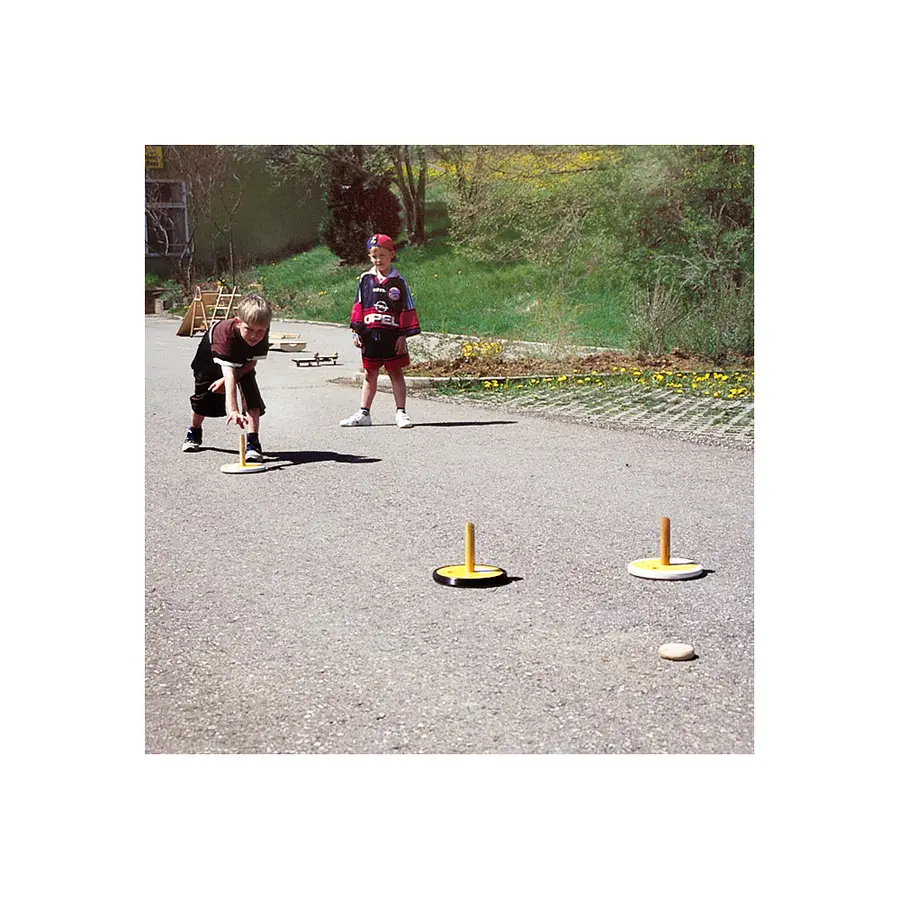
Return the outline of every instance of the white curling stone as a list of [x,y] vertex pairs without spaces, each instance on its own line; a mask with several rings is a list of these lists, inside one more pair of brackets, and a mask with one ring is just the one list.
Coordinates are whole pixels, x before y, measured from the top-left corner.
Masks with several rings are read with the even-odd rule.
[[690,660],[696,655],[693,646],[687,643],[673,642],[661,645],[659,649],[660,656],[665,659],[677,661]]
[[659,558],[649,558],[637,560],[628,565],[627,570],[632,575],[646,579],[665,580],[682,580],[696,577],[702,574],[704,568],[693,560],[677,557],[670,557],[669,565],[663,566]]
[[227,474],[253,474],[266,471],[267,467],[262,463],[248,463],[242,466],[240,463],[235,463],[231,464],[225,464],[220,467],[221,472]]

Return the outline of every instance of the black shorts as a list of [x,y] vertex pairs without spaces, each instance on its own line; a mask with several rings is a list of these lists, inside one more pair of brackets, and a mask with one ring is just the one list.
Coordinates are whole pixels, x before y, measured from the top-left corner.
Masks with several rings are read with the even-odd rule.
[[[226,416],[226,408],[225,393],[211,393],[208,388],[219,378],[209,378],[208,376],[195,374],[195,392],[190,399],[192,409],[194,413],[207,417],[217,418]],[[243,393],[245,406],[247,410],[259,409],[259,414],[264,415],[265,407],[256,380],[255,370],[251,370],[242,377],[238,383],[239,392]]]
[[362,355],[363,367],[368,370],[379,369],[383,366],[387,370],[406,368],[410,363],[408,354],[398,355],[395,348],[400,331],[395,329],[371,329],[361,333]]

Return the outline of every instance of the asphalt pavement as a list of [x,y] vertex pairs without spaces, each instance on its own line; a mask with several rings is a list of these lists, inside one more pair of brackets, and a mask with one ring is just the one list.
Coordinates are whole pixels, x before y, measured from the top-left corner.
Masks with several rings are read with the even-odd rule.
[[[410,394],[407,406],[414,428],[396,428],[391,394],[377,393],[371,428],[340,429],[338,422],[358,409],[360,387],[332,382],[360,371],[348,328],[303,323],[273,323],[273,330],[302,333],[305,353],[273,351],[258,367],[258,380],[268,409],[259,428],[268,470],[256,475],[222,475],[220,465],[238,460],[239,431],[222,420],[206,420],[203,451],[185,455],[180,448],[190,418],[191,360],[199,338],[177,337],[175,319],[146,317],[146,751],[150,753],[568,753],[753,753],[753,454],[748,452],[431,399]],[[464,562],[464,523],[474,522],[476,563],[503,567],[513,580],[495,589],[454,589],[434,582],[433,569]],[[694,559],[705,567],[702,577],[687,581],[653,582],[627,574],[629,561],[659,555],[660,516],[671,519],[671,555]],[[657,648],[670,640],[693,643],[698,657],[685,663],[662,660]],[[338,352],[338,366],[297,367],[292,359]]]

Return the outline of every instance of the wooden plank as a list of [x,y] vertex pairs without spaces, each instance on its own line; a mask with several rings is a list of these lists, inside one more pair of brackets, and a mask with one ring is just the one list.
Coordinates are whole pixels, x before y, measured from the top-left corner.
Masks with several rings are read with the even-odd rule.
[[191,336],[196,333],[208,330],[208,323],[205,306],[200,299],[194,299],[186,311],[177,331],[175,336]]
[[307,342],[301,339],[300,333],[290,333],[270,332],[269,337],[270,348],[278,350],[292,350],[301,351],[305,349]]

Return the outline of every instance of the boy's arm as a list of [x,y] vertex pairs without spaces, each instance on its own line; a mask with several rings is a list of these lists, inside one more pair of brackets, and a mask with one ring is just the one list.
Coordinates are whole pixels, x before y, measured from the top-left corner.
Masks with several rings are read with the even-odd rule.
[[240,412],[237,400],[237,385],[236,368],[229,366],[222,366],[225,393],[227,417],[226,424],[233,422],[239,426],[237,427],[243,428],[245,423],[245,418]]
[[362,294],[363,280],[365,273],[358,278],[357,290],[355,300],[351,311],[350,324],[350,328],[357,334],[361,333],[365,328],[363,316],[363,299]]
[[359,349],[362,345],[361,336],[365,328],[363,316],[362,287],[362,281],[365,273],[358,278],[356,297],[351,312],[350,323],[350,327],[353,333],[353,339],[354,345]]
[[[235,373],[236,380],[240,381],[243,376],[256,367],[256,360],[252,360],[236,370]],[[223,377],[213,382],[209,389],[210,392],[217,393],[225,392],[225,378],[223,374]],[[228,367],[222,366],[223,371]]]
[[414,302],[413,297],[405,278],[401,278],[405,291],[405,296],[403,306],[400,311],[399,322],[400,329],[402,337],[410,337],[421,333],[421,328]]

